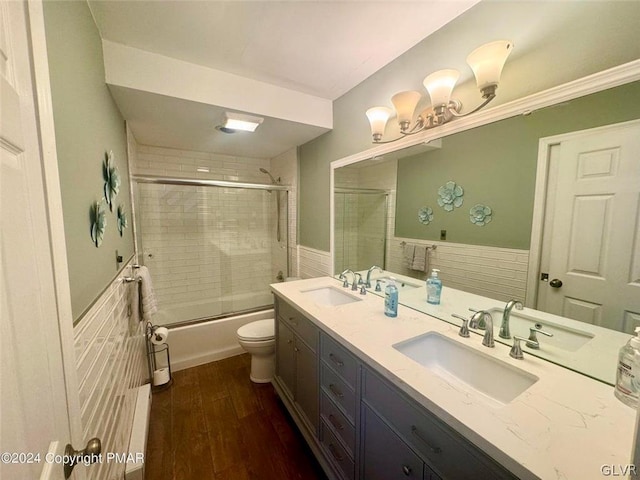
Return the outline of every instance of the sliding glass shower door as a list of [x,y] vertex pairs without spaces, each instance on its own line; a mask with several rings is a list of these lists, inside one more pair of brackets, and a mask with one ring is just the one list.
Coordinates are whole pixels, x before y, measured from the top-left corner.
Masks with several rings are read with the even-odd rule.
[[[136,222],[139,259],[150,271],[160,311],[156,318],[157,323],[170,324],[217,317],[239,312],[251,311],[271,306],[273,301],[269,285],[288,273],[287,236],[287,190],[252,188],[249,184],[232,185],[228,182],[218,182],[230,186],[206,185],[196,181],[189,185],[164,183],[158,180],[154,183],[137,182],[135,193]],[[282,231],[279,242],[277,238],[278,221]],[[276,210],[279,202],[279,216]]]

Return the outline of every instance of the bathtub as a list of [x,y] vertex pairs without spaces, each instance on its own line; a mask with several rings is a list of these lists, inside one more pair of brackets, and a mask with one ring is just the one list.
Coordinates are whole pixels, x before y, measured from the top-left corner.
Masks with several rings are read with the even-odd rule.
[[[236,338],[236,332],[239,327],[254,321],[263,319],[274,318],[274,309],[270,309],[213,320],[208,320],[183,326],[170,327],[168,339],[170,350],[172,372],[200,365],[225,358],[244,353]],[[168,312],[159,311],[160,321]]]

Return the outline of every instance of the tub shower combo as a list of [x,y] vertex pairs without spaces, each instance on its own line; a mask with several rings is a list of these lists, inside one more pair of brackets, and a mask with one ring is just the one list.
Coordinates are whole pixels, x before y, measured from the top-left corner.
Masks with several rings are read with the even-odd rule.
[[171,327],[172,358],[177,369],[212,361],[241,351],[236,336],[237,328],[256,320],[273,318],[273,300],[269,285],[289,276],[288,217],[289,188],[264,169],[259,169],[271,179],[271,184],[133,175],[137,248],[140,262],[149,268],[160,310],[154,317],[154,324]]

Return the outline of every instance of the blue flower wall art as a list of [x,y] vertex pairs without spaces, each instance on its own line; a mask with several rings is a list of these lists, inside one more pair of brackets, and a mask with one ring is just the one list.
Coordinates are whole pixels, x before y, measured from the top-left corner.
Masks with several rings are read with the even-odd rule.
[[450,212],[459,207],[463,204],[463,197],[464,193],[463,188],[452,181],[449,181],[438,189],[438,197],[437,202],[440,207],[444,208],[445,211]]
[[418,211],[418,218],[419,222],[425,225],[427,225],[432,222],[434,217],[432,208],[428,207],[421,207]]
[[102,200],[93,203],[90,211],[91,231],[91,238],[96,247],[100,247],[102,243],[107,223],[105,209]]
[[483,226],[491,222],[492,218],[492,209],[488,206],[480,204],[477,204],[470,209],[470,221],[477,226]]
[[103,174],[105,183],[104,188],[105,199],[111,211],[113,211],[113,206],[115,198],[118,195],[121,181],[117,167],[115,165],[113,157],[113,151],[109,151],[106,155],[103,167]]

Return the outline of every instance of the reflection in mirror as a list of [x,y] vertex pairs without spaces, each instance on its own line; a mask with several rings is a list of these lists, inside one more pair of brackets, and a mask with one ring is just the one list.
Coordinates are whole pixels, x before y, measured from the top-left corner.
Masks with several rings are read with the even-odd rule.
[[[468,308],[493,309],[494,323],[499,326],[505,302],[512,299],[523,301],[527,307],[515,320],[523,325],[517,335],[529,334],[529,316],[560,333],[550,342],[540,334],[542,348],[524,350],[612,384],[615,373],[615,354],[628,337],[618,332],[631,332],[640,322],[640,234],[638,223],[640,211],[640,122],[631,123],[621,130],[593,130],[576,137],[571,133],[640,119],[640,82],[634,82],[520,116],[461,132],[442,139],[441,148],[423,152],[398,152],[387,162],[386,181],[397,185],[389,191],[390,208],[385,269],[403,277],[424,279],[430,268],[440,268],[444,286],[442,306],[428,306],[424,288],[400,294],[401,303],[458,325],[451,312],[469,316]],[[464,204],[449,213],[438,205],[438,188],[452,180],[464,188]],[[429,254],[429,267],[419,271],[411,270],[402,242],[421,247],[434,244],[439,247]],[[492,208],[492,221],[480,227],[471,221],[469,210],[478,203]],[[547,180],[537,192],[536,183],[540,145]],[[423,207],[433,208],[433,220],[428,224],[421,223],[417,215]],[[369,169],[381,168],[365,162],[358,176],[365,178]],[[344,268],[366,270],[370,265],[344,263]],[[536,271],[529,275],[529,257],[533,257]],[[336,179],[344,168],[354,169],[354,165],[335,170]],[[496,340],[511,344],[512,340],[498,338],[496,326]],[[554,138],[541,145],[540,139]]]

